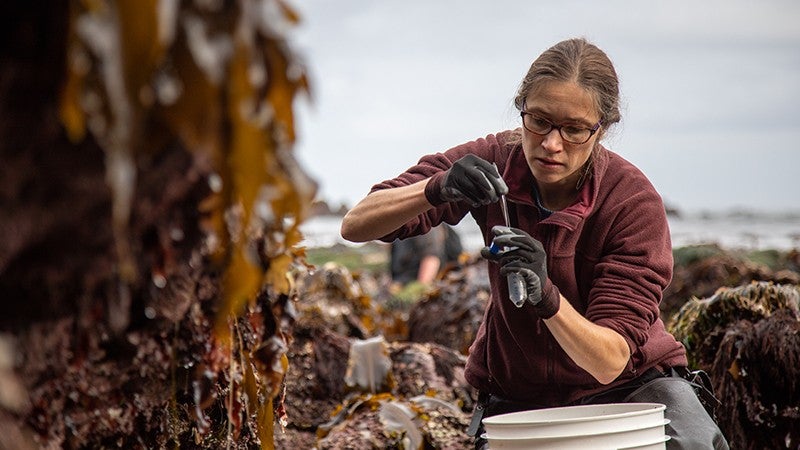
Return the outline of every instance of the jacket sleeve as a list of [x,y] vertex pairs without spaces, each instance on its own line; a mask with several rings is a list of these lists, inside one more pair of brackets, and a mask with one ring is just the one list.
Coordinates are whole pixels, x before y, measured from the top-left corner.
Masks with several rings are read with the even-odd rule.
[[643,176],[634,178],[622,195],[614,196],[618,203],[606,206],[612,211],[608,218],[612,221],[604,247],[604,255],[596,265],[586,317],[593,322],[616,331],[628,342],[632,356],[647,342],[651,327],[660,317],[659,305],[664,290],[672,279],[673,259],[669,228],[662,200],[650,183]]
[[[503,146],[495,135],[489,136],[454,147],[444,152],[423,156],[416,165],[411,167],[397,177],[374,185],[370,192],[409,185],[431,177],[431,183],[438,185],[443,175],[452,165],[456,161],[467,154],[471,153],[491,162],[497,160]],[[426,196],[431,204],[435,205],[433,208],[411,220],[395,231],[379,239],[385,242],[390,242],[396,239],[427,233],[429,230],[443,222],[453,225],[459,222],[470,210],[470,205],[465,202],[441,202],[430,189],[426,189]]]

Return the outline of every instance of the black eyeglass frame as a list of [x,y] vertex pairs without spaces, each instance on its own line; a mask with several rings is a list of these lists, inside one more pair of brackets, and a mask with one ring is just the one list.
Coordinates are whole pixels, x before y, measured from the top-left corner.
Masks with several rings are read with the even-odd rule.
[[[524,102],[523,107],[520,111],[520,115],[523,127],[528,131],[539,136],[544,136],[550,133],[554,129],[558,130],[559,134],[564,141],[572,144],[579,145],[586,143],[595,134],[602,124],[602,118],[591,128],[580,128],[590,132],[588,137],[583,142],[573,142],[565,137],[562,131],[563,125],[557,125],[546,119],[540,117],[533,113],[524,110]],[[537,118],[546,122],[550,125],[549,129],[543,133],[530,130],[525,124],[525,115],[529,115],[537,117]]]

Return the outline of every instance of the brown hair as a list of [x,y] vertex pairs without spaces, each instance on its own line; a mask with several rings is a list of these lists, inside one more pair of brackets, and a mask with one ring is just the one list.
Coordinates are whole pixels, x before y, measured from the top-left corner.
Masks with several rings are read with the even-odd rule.
[[612,63],[606,54],[600,49],[583,38],[575,38],[559,42],[541,54],[532,64],[528,72],[521,83],[514,101],[516,109],[522,109],[523,102],[529,93],[544,81],[572,81],[587,90],[595,98],[595,105],[605,128],[620,121],[618,77]]

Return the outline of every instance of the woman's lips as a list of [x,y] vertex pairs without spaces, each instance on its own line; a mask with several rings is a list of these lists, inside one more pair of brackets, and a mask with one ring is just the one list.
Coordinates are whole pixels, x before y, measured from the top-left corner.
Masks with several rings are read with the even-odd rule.
[[539,163],[542,167],[555,169],[560,167],[564,164],[562,164],[554,160],[547,159],[543,158],[536,158],[537,163]]

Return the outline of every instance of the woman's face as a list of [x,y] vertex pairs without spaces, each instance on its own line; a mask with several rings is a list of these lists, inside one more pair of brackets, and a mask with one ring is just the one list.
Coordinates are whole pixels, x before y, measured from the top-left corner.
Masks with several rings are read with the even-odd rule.
[[[561,188],[574,190],[580,175],[580,170],[590,157],[593,148],[601,132],[596,132],[584,144],[572,144],[563,139],[558,129],[554,128],[545,135],[534,134],[523,127],[523,149],[528,165],[539,185],[540,189],[552,190]],[[533,89],[526,98],[523,108],[537,119],[546,121],[558,126],[575,127],[591,129],[600,121],[600,115],[596,110],[593,96],[586,90],[573,82],[548,81]]]

